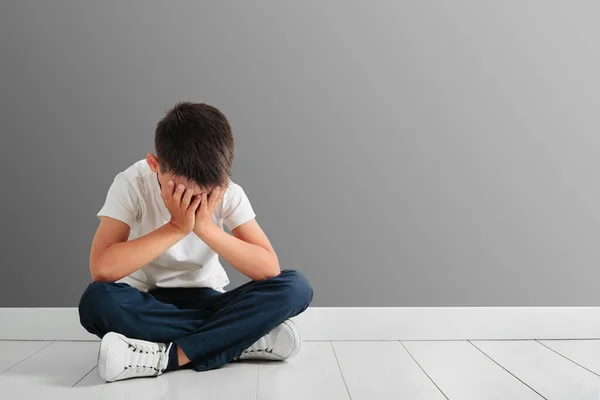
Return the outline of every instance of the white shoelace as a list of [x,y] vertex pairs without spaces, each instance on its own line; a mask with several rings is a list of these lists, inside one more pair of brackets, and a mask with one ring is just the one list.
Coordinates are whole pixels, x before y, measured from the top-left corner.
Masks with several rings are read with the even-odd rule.
[[243,359],[247,357],[252,357],[253,354],[258,353],[273,353],[273,348],[271,339],[269,333],[257,341],[252,345],[241,353],[240,356],[236,357],[235,360],[239,360]]
[[128,347],[133,353],[130,365],[125,366],[125,368],[128,372],[138,374],[145,374],[143,375],[151,374],[158,375],[163,371],[160,368],[163,363],[163,360],[167,355],[168,350],[164,344],[158,344],[158,350],[151,344],[146,344],[138,343],[136,344],[129,344]]

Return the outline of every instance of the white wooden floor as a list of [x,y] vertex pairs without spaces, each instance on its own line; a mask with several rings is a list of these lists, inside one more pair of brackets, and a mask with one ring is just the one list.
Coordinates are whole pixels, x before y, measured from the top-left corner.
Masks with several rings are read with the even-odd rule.
[[232,363],[221,369],[201,373],[182,371],[165,374],[157,378],[131,380],[107,384],[100,380],[95,370],[99,342],[72,342],[0,341],[0,399],[125,399],[129,400],[178,399],[290,400],[323,399],[381,400],[385,399],[478,400],[495,399],[510,400],[531,399],[600,400],[600,340],[508,340],[504,341],[321,341],[305,342],[300,355],[286,362],[248,362]]

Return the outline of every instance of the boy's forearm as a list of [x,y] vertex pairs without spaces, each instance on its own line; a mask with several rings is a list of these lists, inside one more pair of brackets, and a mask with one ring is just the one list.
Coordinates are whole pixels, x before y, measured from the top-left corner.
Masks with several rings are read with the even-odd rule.
[[90,265],[93,281],[107,281],[114,282],[136,271],[154,259],[181,240],[185,235],[176,227],[168,223],[148,234],[133,240],[115,244],[110,246],[104,250],[101,256],[96,262]]
[[203,241],[217,253],[239,271],[253,280],[264,280],[275,276],[280,273],[280,266],[276,255],[262,247],[249,243],[243,241],[225,232],[217,226],[212,224],[202,230],[194,230],[198,237]]

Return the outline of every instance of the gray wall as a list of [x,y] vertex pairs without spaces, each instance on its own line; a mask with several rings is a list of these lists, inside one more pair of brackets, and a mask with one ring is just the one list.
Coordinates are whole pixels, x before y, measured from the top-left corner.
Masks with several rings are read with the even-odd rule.
[[[598,305],[600,194],[600,52],[599,3],[579,1],[386,1],[226,2],[15,0],[0,5],[1,234],[2,248],[0,306],[75,306],[88,280],[88,251],[97,223],[95,215],[115,174],[152,150],[153,128],[166,109],[181,100],[208,101],[229,115],[238,143],[233,179],[246,189],[262,224],[278,251],[283,267],[303,270],[315,288],[314,306],[443,306]],[[229,267],[235,286],[244,279]]]

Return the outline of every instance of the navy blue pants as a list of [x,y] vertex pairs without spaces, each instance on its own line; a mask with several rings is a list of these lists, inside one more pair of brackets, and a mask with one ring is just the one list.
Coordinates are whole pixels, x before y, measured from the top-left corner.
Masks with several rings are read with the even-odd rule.
[[223,293],[207,288],[158,288],[145,293],[124,283],[94,282],[88,286],[79,303],[80,323],[90,332],[100,337],[111,331],[133,338],[156,342],[175,342],[190,359],[194,370],[201,371],[217,368],[231,361],[260,338],[287,319],[303,312],[312,300],[313,291],[305,277],[295,270],[284,270],[276,277],[261,281],[251,281],[233,290]]

